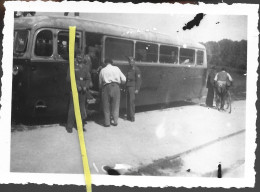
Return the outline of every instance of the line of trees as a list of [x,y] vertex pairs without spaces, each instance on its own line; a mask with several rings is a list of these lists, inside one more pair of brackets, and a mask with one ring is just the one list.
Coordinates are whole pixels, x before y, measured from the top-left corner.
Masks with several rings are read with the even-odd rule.
[[206,47],[207,53],[207,58],[209,67],[213,65],[218,66],[224,66],[229,68],[233,68],[241,70],[246,70],[247,68],[247,40],[235,41],[224,39],[222,40],[217,42],[211,41],[205,43],[201,43]]

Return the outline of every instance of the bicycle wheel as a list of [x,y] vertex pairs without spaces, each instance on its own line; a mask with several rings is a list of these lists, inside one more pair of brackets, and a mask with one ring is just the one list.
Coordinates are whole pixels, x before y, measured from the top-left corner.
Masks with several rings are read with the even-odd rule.
[[221,98],[217,93],[215,97],[215,98],[216,107],[219,111],[221,107]]
[[225,99],[224,103],[225,101],[224,109],[227,110],[230,114],[231,112],[231,96],[230,91],[227,91],[225,98]]

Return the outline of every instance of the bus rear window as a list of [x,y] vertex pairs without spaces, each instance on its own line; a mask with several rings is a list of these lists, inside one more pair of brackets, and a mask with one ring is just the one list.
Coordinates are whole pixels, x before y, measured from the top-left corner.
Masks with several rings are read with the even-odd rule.
[[197,65],[203,65],[204,61],[204,52],[202,51],[197,51]]
[[136,61],[145,62],[157,62],[158,58],[158,45],[154,44],[140,42],[136,42],[136,48],[135,52],[136,56]]
[[190,65],[194,64],[195,58],[195,50],[192,49],[180,48],[180,64],[186,64]]
[[161,45],[160,48],[160,62],[163,63],[170,63],[177,64],[178,62],[178,49],[177,47],[173,47]]
[[29,32],[26,30],[18,30],[20,31],[15,31],[14,36],[14,53],[16,53],[20,54],[25,53],[27,47],[28,37]]
[[133,41],[120,39],[110,38],[106,38],[105,45],[105,57],[114,60],[128,61],[127,60],[126,56],[133,56],[133,53],[134,45]]

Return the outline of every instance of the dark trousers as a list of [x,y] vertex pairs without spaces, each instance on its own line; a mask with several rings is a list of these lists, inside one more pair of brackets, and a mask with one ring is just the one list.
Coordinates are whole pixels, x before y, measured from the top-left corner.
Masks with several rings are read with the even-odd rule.
[[115,124],[117,124],[118,120],[119,113],[120,97],[120,88],[118,84],[116,83],[112,83],[105,85],[102,89],[102,99],[103,109],[105,121],[105,125],[110,125],[110,120],[111,114]]
[[206,99],[206,105],[212,107],[213,106],[214,94],[214,87],[213,86],[209,86],[208,89],[208,91]]
[[[67,128],[70,129],[74,127],[76,127],[76,122],[74,108],[74,106],[72,94],[71,92],[69,102],[69,106],[67,122]],[[85,106],[86,102],[86,93],[79,92],[78,95],[80,110],[82,120],[83,122],[86,118],[87,117],[86,112]]]
[[135,88],[133,87],[127,87],[127,118],[131,120],[134,120],[135,116]]

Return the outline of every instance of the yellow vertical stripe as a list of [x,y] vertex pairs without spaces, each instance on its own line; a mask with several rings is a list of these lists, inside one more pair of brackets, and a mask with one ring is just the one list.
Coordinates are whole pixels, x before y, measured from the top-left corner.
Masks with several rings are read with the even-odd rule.
[[69,58],[70,72],[71,86],[73,99],[74,107],[75,114],[79,140],[83,164],[84,174],[85,178],[85,182],[87,186],[86,188],[87,192],[91,192],[92,191],[91,186],[91,177],[86,150],[84,138],[82,121],[81,117],[80,110],[78,95],[75,77],[74,62],[74,55],[75,39],[76,27],[69,27]]

